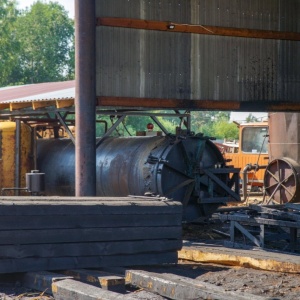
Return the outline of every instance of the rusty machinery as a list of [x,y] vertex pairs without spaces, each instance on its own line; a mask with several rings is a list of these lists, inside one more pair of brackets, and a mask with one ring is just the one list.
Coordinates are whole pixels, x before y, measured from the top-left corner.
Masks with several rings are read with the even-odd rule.
[[[175,134],[169,134],[156,117],[156,113],[151,115],[152,120],[158,125],[164,136],[132,137],[112,137],[111,134],[128,114],[135,115],[142,115],[138,112],[119,112],[117,120],[102,137],[97,139],[96,156],[96,182],[97,196],[157,195],[181,201],[184,205],[184,220],[189,221],[205,217],[213,213],[220,205],[240,200],[239,189],[238,168],[228,168],[220,151],[209,138],[199,134],[194,134],[188,129],[183,130],[179,129]],[[20,155],[20,161],[26,161],[26,169],[20,169],[21,177],[21,185],[25,185],[24,180],[25,173],[30,171],[30,168],[38,169],[40,173],[45,173],[45,195],[75,195],[75,153],[74,138],[43,138],[40,132],[34,140],[35,146],[30,143],[31,139],[21,140],[23,150],[27,149],[25,154]],[[25,120],[33,133],[37,134],[38,130],[32,124],[38,124],[37,120],[30,121],[30,118]],[[15,123],[1,122],[0,127],[0,133],[2,129],[1,124],[12,124],[11,139],[16,138]],[[189,129],[189,124],[186,118],[187,114],[176,114]],[[23,122],[21,135],[29,130]],[[14,182],[2,184],[2,189],[12,186]],[[69,127],[65,118],[63,127]],[[8,155],[9,151],[2,154]],[[41,125],[43,120],[39,120]]]
[[[268,122],[262,122],[246,123],[242,124],[236,123],[239,129],[239,143],[227,143],[219,145],[223,148],[223,154],[226,160],[236,168],[241,168],[242,193],[245,201],[250,193],[262,189],[264,182],[264,177],[265,169],[267,165],[269,156],[268,155]],[[247,192],[249,188],[250,192]]]

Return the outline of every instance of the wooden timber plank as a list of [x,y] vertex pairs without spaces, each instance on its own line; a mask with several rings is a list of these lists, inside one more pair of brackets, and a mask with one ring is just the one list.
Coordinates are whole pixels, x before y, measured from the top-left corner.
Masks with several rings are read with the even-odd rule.
[[215,26],[211,26],[203,24],[185,24],[166,21],[149,20],[128,18],[123,18],[107,17],[105,18],[97,18],[97,26],[107,26],[129,28],[148,30],[153,30],[173,32],[177,32],[198,34],[213,35],[237,37],[248,38],[271,39],[282,40],[287,40],[300,41],[300,32],[288,32],[267,30],[263,30],[244,28],[225,27]]
[[73,277],[69,275],[64,275],[56,273],[45,271],[41,271],[39,272],[28,272],[23,275],[21,281],[22,279],[22,285],[28,288],[43,292],[47,294],[52,294],[52,283],[62,280],[69,279],[73,279]]
[[245,215],[246,216],[238,215],[220,215],[219,218],[224,221],[231,221],[244,222],[248,224],[259,226],[261,224],[276,226],[288,227],[293,228],[300,228],[300,222],[285,221],[281,220],[270,219],[258,217],[252,217]]
[[250,205],[249,207],[252,209],[256,210],[256,211],[270,215],[272,215],[272,217],[275,217],[283,219],[287,219],[295,221],[300,221],[300,215],[298,214],[293,213],[276,209],[261,206],[257,205]]
[[108,215],[115,214],[173,214],[178,214],[182,213],[182,206],[180,202],[172,201],[149,201],[145,200],[139,201],[124,200],[120,201],[110,200],[96,200],[95,199],[81,201],[70,198],[70,200],[60,200],[56,201],[55,198],[51,199],[37,199],[34,201],[22,201],[23,197],[19,197],[21,199],[12,201],[8,200],[0,200],[0,216],[7,216],[11,215],[15,216],[30,215],[81,215],[85,214],[92,215],[104,214]]
[[0,103],[0,110],[2,110],[6,109],[10,107],[10,104],[8,103]]
[[166,226],[181,225],[182,214],[155,214],[155,218],[150,214],[140,214],[108,215],[110,214],[105,215],[101,214],[101,216],[97,215],[47,215],[9,216],[1,216],[0,221],[0,230],[31,229],[54,229],[83,228],[115,227],[124,227],[122,226],[131,227]]
[[126,204],[129,202],[133,204],[136,203],[152,203],[157,202],[164,206],[167,205],[163,203],[177,203],[178,201],[169,200],[164,197],[156,197],[138,196],[130,195],[125,197],[123,196],[117,197],[119,196],[113,197],[95,197],[83,196],[79,197],[73,196],[21,196],[23,197],[17,196],[4,196],[0,195],[0,202],[16,202],[20,201],[20,202],[24,201],[37,202],[49,201],[54,202],[73,202],[77,203],[88,202],[94,202],[99,203],[103,202],[105,203],[109,201],[114,202],[118,202]]
[[300,211],[300,204],[298,203],[299,204],[295,203],[287,203],[286,202],[285,207],[289,209],[293,209],[299,211]]
[[18,244],[28,244],[51,243],[93,242],[108,241],[130,240],[159,239],[181,239],[181,226],[174,226],[172,227],[140,227],[106,228],[92,228],[64,229],[56,230],[58,229],[30,230],[12,230],[0,231],[0,245]]
[[131,108],[164,109],[173,109],[202,110],[234,110],[247,112],[248,111],[288,111],[299,112],[300,108],[300,102],[284,101],[253,101],[225,100],[191,99],[181,99],[159,98],[141,98],[127,97],[105,96],[101,96],[97,95],[97,106],[105,107],[104,106],[110,107],[114,106]]
[[59,109],[73,106],[74,104],[74,99],[59,99],[61,100],[56,100],[56,108]]
[[101,256],[110,255],[148,253],[155,253],[181,250],[182,245],[182,239],[174,240],[161,239],[161,240],[122,241],[118,242],[113,241],[98,243],[100,242],[90,243],[70,243],[50,244],[46,244],[18,245],[0,245],[0,250],[1,256],[0,263],[2,258],[18,258],[16,259],[35,257],[45,258],[50,257],[65,257],[96,256],[101,254]]
[[122,300],[128,299],[126,300],[137,299],[128,295],[124,295],[120,294],[110,291],[104,290],[100,288],[84,283],[69,279],[63,281],[57,282],[52,283],[52,292],[56,300],[72,300],[76,299],[77,300]]
[[177,254],[176,250],[171,252],[149,253],[144,254],[122,255],[101,256],[77,257],[40,258],[38,257],[33,258],[15,259],[0,259],[0,273],[11,273],[26,272],[48,270],[80,269],[83,268],[95,268],[119,266],[132,266],[145,265],[170,264],[177,263]]
[[23,102],[17,103],[19,102],[14,103],[10,103],[10,111],[18,110],[21,109],[29,107],[33,106],[32,105],[32,103],[28,101],[29,102]]
[[37,110],[37,109],[46,107],[55,106],[56,102],[54,101],[32,101],[32,108],[33,110]]
[[82,269],[78,269],[76,270],[66,270],[61,272],[62,274],[67,275],[72,277],[76,280],[78,280],[82,282],[91,284],[99,287],[103,289],[120,293],[124,293],[126,292],[125,285],[125,280],[124,276],[120,276],[110,273],[102,271],[88,270]]
[[178,258],[196,262],[213,263],[226,265],[239,266],[257,269],[272,271],[292,273],[300,273],[300,256],[291,254],[260,250],[253,251],[245,249],[239,249],[239,252],[235,249],[227,248],[217,244],[211,245],[200,243],[193,243],[185,241],[182,249],[178,253]]
[[136,108],[136,107],[145,108],[149,108],[153,109],[157,108],[162,109],[172,109],[177,108],[188,109],[190,110],[194,108],[197,109],[211,109],[228,110],[228,107],[232,108],[232,110],[239,110],[244,103],[238,101],[222,100],[198,100],[186,99],[152,98],[123,97],[109,96],[97,96],[97,106],[101,107],[106,106],[114,106]]
[[126,282],[128,282],[139,287],[172,299],[176,299],[180,300],[185,299],[215,299],[230,300],[234,299],[239,300],[251,300],[249,299],[261,300],[266,298],[254,295],[239,292],[227,291],[223,288],[198,280],[188,279],[184,277],[171,274],[161,274],[139,270],[128,270],[126,273]]

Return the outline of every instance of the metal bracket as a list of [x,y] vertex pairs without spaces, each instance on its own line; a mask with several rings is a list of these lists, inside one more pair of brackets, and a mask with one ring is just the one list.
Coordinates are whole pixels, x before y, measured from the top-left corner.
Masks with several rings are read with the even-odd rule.
[[236,229],[237,229],[245,236],[257,246],[260,247],[264,247],[264,224],[261,224],[260,227],[263,226],[263,227],[260,234],[260,240],[259,240],[254,236],[244,227],[236,221],[231,220],[230,225],[230,239],[231,243],[234,243],[235,241],[235,237]]
[[[219,173],[230,173],[228,170],[224,169],[202,169],[203,173],[205,174],[212,180],[216,183],[234,199],[237,201],[240,201],[240,197],[239,194],[233,191],[232,191],[231,187],[228,186],[215,175],[214,172]],[[238,168],[237,170],[239,170]]]
[[75,139],[72,133],[67,125],[64,120],[60,113],[61,112],[56,111],[55,114],[59,120],[61,124],[62,124],[68,135],[72,141],[75,146]]
[[111,134],[124,119],[125,119],[126,115],[121,115],[123,116],[120,116],[118,120],[114,123],[112,127],[109,128],[111,129],[108,129],[106,133],[97,141],[96,146],[96,150],[100,144],[101,144],[103,140]]

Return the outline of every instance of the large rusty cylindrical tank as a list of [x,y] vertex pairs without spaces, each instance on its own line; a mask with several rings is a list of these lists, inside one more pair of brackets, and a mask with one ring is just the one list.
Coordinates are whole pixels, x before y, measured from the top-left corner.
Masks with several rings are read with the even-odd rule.
[[300,202],[300,140],[300,113],[269,113],[269,163],[266,169],[264,177],[264,185],[266,193],[273,201],[280,204],[290,202]]
[[[184,205],[186,219],[190,220],[207,215],[214,211],[220,204],[214,202],[201,205],[201,197],[207,199],[207,195],[213,191],[214,199],[224,196],[224,190],[210,180],[202,170],[206,168],[223,168],[225,163],[222,155],[216,146],[206,138],[195,136],[181,139],[169,136],[163,137],[157,136],[153,137],[141,137],[119,138],[109,137],[102,140],[96,151],[96,176],[97,196],[120,196],[154,194],[181,201]],[[75,156],[73,143],[67,139],[51,139],[49,140],[38,140],[37,159],[37,168],[45,174],[45,187],[47,195],[75,195]],[[220,172],[219,177],[224,182],[228,179],[228,175]]]

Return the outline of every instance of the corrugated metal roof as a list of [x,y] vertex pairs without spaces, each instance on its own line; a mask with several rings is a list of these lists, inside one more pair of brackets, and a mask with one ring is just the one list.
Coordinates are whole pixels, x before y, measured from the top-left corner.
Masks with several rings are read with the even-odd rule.
[[75,81],[73,80],[71,81],[55,82],[45,83],[31,84],[29,85],[15,86],[0,88],[0,104],[9,103],[36,101],[64,100],[69,99],[75,99]]

